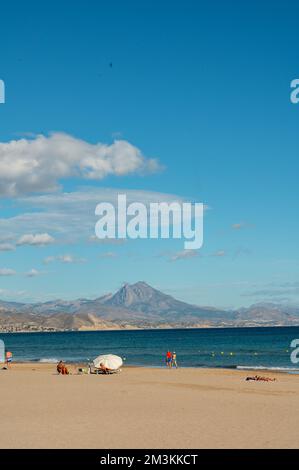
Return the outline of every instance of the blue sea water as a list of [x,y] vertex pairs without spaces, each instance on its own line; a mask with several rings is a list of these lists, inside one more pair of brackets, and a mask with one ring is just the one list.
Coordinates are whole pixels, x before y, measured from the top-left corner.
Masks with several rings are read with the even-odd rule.
[[290,355],[292,351],[290,344],[293,339],[299,338],[299,327],[277,327],[275,328],[236,328],[214,329],[179,329],[157,330],[111,331],[83,332],[40,333],[28,333],[0,334],[0,339],[4,340],[7,349],[13,352],[14,361],[30,361],[55,362],[60,359],[69,362],[83,362],[91,360],[99,354],[112,353],[119,355],[124,358],[127,365],[149,366],[159,367],[164,365],[165,354],[167,350],[176,351],[179,366],[190,367],[250,368],[255,369],[264,368],[291,371],[299,371],[299,365],[291,362]]

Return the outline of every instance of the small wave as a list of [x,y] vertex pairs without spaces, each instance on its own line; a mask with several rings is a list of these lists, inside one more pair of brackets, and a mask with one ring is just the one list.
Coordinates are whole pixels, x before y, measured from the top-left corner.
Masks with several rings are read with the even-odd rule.
[[40,359],[36,362],[45,363],[58,363],[59,361],[58,359],[54,358],[42,358]]
[[272,371],[291,372],[299,372],[299,368],[291,367],[278,367],[260,366],[251,366],[241,365],[236,367],[238,368],[236,369],[245,370],[267,370]]
[[213,368],[216,367],[214,368],[227,369],[236,369],[239,367],[236,365],[218,365],[214,366],[208,366]]

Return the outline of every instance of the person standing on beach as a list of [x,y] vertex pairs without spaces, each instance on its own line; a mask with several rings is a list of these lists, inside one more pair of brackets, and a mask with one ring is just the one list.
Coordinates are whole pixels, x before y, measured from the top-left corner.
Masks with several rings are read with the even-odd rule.
[[8,351],[6,353],[6,362],[7,368],[9,368],[12,361],[12,352]]
[[167,367],[171,368],[172,364],[172,355],[170,351],[167,351],[166,356],[166,363]]
[[177,359],[176,352],[173,352],[172,355],[171,366],[176,368],[176,369],[178,368],[177,363]]

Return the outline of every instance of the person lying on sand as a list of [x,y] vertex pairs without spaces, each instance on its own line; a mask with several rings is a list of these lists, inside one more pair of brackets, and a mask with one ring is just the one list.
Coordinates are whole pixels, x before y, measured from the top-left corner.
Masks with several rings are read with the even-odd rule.
[[256,376],[250,377],[250,376],[245,379],[247,381],[253,380],[254,381],[265,381],[267,382],[272,381],[276,381],[276,378],[273,378],[260,376],[254,375]]
[[57,370],[58,374],[64,375],[68,375],[69,373],[68,369],[67,368],[61,359],[57,365]]

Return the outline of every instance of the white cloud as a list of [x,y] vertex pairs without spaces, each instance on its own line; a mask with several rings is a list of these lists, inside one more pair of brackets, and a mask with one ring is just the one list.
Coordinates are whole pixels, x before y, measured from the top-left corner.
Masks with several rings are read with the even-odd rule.
[[170,257],[170,261],[176,261],[184,259],[188,259],[193,258],[198,256],[198,251],[194,250],[183,250],[174,254]]
[[0,243],[0,251],[13,251],[15,250],[15,246],[13,244],[9,243]]
[[58,261],[65,264],[82,263],[86,261],[84,258],[79,258],[73,255],[69,254],[64,254],[66,255],[50,256],[46,257],[43,262],[45,263],[43,264],[48,264],[55,261]]
[[38,246],[43,246],[48,245],[54,243],[54,238],[47,233],[41,233],[39,234],[26,234],[21,236],[17,242],[18,247],[19,246],[25,245]]
[[100,240],[95,237],[95,224],[97,220],[97,216],[95,216],[95,208],[98,203],[103,202],[109,202],[117,206],[117,198],[118,194],[126,193],[127,199],[127,203],[136,202],[142,202],[148,207],[151,202],[171,202],[176,201],[183,202],[183,199],[176,195],[156,192],[137,190],[124,190],[116,188],[80,188],[80,190],[68,193],[61,192],[49,194],[19,197],[14,200],[15,209],[20,212],[10,217],[0,218],[0,235],[16,237],[21,237],[24,233],[51,233],[57,243],[72,243],[81,240],[105,244],[111,244],[120,245],[126,241],[114,239],[109,241]]
[[27,295],[27,292],[24,290],[15,291],[15,290],[4,289],[0,289],[0,294],[2,299],[6,299],[8,301],[16,301],[16,297],[24,299]]
[[60,262],[68,264],[69,263],[74,263],[75,261],[75,259],[73,255],[68,255],[68,254],[66,255],[62,255],[57,258]]
[[12,276],[16,274],[16,271],[12,269],[8,268],[0,268],[0,276]]
[[91,144],[83,140],[75,138],[65,133],[55,133],[48,136],[38,135],[33,138],[23,138],[6,142],[0,142],[0,195],[9,197],[36,192],[51,192],[59,189],[59,180],[73,177],[88,180],[100,180],[109,175],[123,176],[137,172],[141,173],[154,172],[161,168],[157,160],[145,158],[137,147],[124,140],[117,140],[110,145],[101,143]]
[[53,256],[49,256],[47,257],[43,260],[44,265],[45,264],[48,264],[54,261],[55,261],[55,257]]
[[33,268],[34,269],[32,269],[26,273],[25,272],[26,277],[36,277],[40,275],[41,274],[40,271],[37,270]]
[[117,257],[117,253],[113,252],[106,252],[102,254],[101,253],[100,258],[113,258]]

